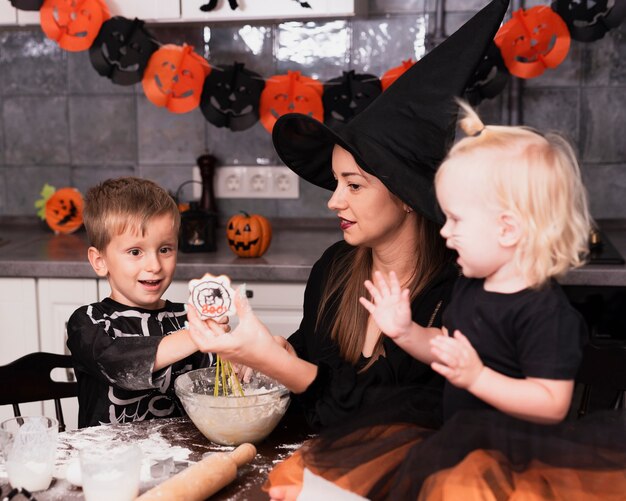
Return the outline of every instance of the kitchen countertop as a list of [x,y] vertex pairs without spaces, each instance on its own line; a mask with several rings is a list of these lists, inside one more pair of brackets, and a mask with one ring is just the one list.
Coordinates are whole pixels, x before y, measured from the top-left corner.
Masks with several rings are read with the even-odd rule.
[[[288,225],[274,224],[272,243],[265,255],[259,258],[240,258],[234,255],[228,247],[224,236],[225,230],[218,227],[218,251],[209,253],[187,253],[179,252],[179,256],[175,280],[188,280],[201,276],[206,272],[228,275],[233,281],[305,282],[314,263],[328,246],[342,238],[342,234],[334,220],[324,221],[300,221],[302,227],[296,228]],[[87,248],[86,234],[83,230],[71,235],[54,235],[42,221],[25,218],[5,218],[0,221],[0,277],[71,278],[97,278],[86,258]],[[626,286],[626,264],[589,264],[571,272],[559,281],[565,285],[608,286]],[[626,220],[600,220],[600,226],[622,256],[626,256]]]

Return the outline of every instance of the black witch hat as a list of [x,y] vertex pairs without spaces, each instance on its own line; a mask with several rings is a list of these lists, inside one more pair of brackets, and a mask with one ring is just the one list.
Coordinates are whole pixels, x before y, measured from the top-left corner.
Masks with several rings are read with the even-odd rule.
[[411,207],[435,222],[442,222],[433,189],[433,175],[453,142],[458,107],[453,98],[463,94],[467,84],[497,31],[508,7],[509,0],[493,0],[452,35],[411,67],[365,109],[345,125],[332,129],[305,114],[285,114],[274,125],[272,136],[275,148],[282,161],[302,178],[325,189],[334,190],[336,185],[331,169],[332,150],[336,143],[351,153],[361,168],[381,180],[389,190]]

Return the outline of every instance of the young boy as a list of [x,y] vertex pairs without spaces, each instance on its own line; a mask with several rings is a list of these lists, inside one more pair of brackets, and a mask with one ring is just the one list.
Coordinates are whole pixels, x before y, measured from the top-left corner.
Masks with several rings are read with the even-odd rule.
[[108,280],[111,290],[111,295],[100,302],[84,306],[74,312],[68,322],[68,347],[73,357],[79,388],[79,427],[118,422],[126,422],[181,415],[182,408],[174,392],[173,384],[178,375],[213,363],[214,356],[199,353],[184,327],[186,320],[185,305],[161,299],[173,279],[176,263],[180,216],[176,204],[168,193],[152,181],[131,177],[106,181],[88,190],[85,198],[84,221],[89,240],[88,259],[96,274]]

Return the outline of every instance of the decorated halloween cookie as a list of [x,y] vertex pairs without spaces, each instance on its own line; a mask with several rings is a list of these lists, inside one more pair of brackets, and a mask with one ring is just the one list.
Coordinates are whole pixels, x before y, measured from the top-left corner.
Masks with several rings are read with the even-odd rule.
[[202,319],[216,319],[225,315],[231,316],[235,314],[235,309],[234,302],[235,292],[231,287],[230,278],[225,275],[215,276],[208,273],[201,278],[189,281],[190,300],[200,315]]

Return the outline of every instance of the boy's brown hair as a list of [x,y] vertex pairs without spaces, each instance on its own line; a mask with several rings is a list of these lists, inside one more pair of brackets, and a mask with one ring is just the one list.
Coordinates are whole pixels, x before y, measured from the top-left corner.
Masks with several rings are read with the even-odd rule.
[[180,214],[176,203],[167,191],[152,181],[135,177],[124,177],[115,179],[109,179],[89,189],[86,193],[83,218],[90,245],[94,247],[99,251],[104,251],[114,235],[118,235],[131,228],[142,234],[145,233],[147,224],[152,218],[168,214],[172,216],[174,228],[177,234],[180,227]]

